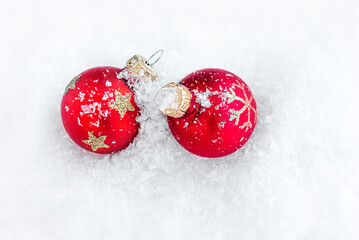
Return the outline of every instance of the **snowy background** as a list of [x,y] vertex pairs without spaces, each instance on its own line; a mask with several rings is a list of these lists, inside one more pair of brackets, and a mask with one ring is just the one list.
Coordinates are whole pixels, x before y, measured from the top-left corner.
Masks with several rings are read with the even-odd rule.
[[[276,239],[359,239],[359,135],[358,92],[359,18],[357,1],[306,0],[302,1],[192,1],[188,0],[176,1],[95,1],[7,1],[0,1],[0,148],[0,239],[45,239]],[[253,91],[259,110],[259,123],[250,141],[233,155],[220,159],[203,159],[191,155],[180,147],[170,134],[164,118],[153,106],[152,99],[159,88],[169,82],[177,82],[192,71],[208,67],[218,67],[234,72],[246,81]],[[108,65],[122,67],[133,54],[140,54],[148,58],[157,49],[164,49],[165,53],[155,67],[160,75],[159,82],[146,86],[137,100],[146,107],[140,120],[142,127],[140,135],[128,149],[113,155],[95,155],[81,149],[71,142],[63,128],[60,116],[60,104],[65,86],[77,74],[91,67]]]

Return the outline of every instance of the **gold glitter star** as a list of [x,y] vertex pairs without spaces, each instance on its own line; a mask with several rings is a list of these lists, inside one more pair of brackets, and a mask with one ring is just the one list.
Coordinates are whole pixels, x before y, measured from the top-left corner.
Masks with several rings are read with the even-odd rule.
[[105,135],[101,135],[103,136],[96,137],[92,132],[88,131],[88,139],[82,141],[85,143],[91,146],[93,151],[97,151],[99,147],[100,148],[108,148],[110,147],[106,144],[104,142],[107,136]]
[[122,119],[123,117],[127,111],[134,111],[135,109],[131,103],[130,102],[130,98],[131,100],[132,93],[128,93],[123,96],[120,92],[116,91],[115,90],[115,95],[116,97],[115,102],[109,105],[110,108],[117,109],[119,112],[121,116]]
[[77,75],[79,76],[74,77],[66,87],[65,90],[65,95],[67,94],[70,89],[75,89],[76,87],[76,82],[81,76],[82,75]]
[[227,92],[227,95],[228,99],[227,103],[230,103],[236,100],[241,102],[245,105],[238,111],[234,111],[236,110],[230,109],[229,112],[233,115],[231,115],[229,120],[232,121],[232,120],[236,120],[235,125],[238,125],[239,121],[239,119],[242,113],[247,110],[248,116],[248,118],[246,122],[241,126],[240,127],[241,129],[245,128],[245,132],[247,132],[248,128],[252,128],[252,124],[250,120],[251,111],[255,112],[254,113],[254,122],[258,121],[257,120],[257,113],[256,109],[252,106],[253,96],[251,95],[249,99],[245,91],[245,86],[237,82],[239,84],[235,84],[233,85],[241,89],[244,95],[244,99],[236,95],[233,89],[234,88],[230,88],[230,93]]

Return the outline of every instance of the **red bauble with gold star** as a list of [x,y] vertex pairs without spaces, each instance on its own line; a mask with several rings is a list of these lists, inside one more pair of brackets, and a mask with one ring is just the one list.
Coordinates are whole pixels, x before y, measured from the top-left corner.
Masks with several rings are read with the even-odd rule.
[[243,146],[249,139],[256,125],[257,119],[257,107],[252,93],[246,83],[240,78],[234,74],[225,70],[209,68],[193,72],[181,80],[179,84],[171,83],[162,88],[156,97],[156,101],[159,105],[162,112],[168,116],[168,121],[169,127],[173,135],[180,145],[190,152],[201,157],[213,158],[226,156],[234,152]]
[[[135,101],[134,93],[129,86],[136,83],[140,84],[140,81],[155,80],[158,76],[152,65],[157,62],[164,51],[159,50],[147,60],[140,55],[136,55],[127,61],[125,68],[105,67],[96,67],[85,71],[73,78],[67,86],[61,104],[61,114],[64,127],[71,138],[77,145],[89,151],[97,153],[111,153],[119,151],[127,147],[134,139],[138,133],[139,129],[139,123],[135,120],[139,113],[139,109]],[[149,60],[160,53],[160,55],[154,63],[150,64]]]
[[127,147],[133,140],[138,132],[139,125],[135,118],[139,115],[139,110],[134,100],[134,94],[124,80],[118,77],[123,69],[111,67],[97,67],[88,70],[76,76],[69,84],[66,88],[61,105],[61,113],[64,127],[73,141],[83,148],[90,151],[98,153],[109,153],[118,151]]

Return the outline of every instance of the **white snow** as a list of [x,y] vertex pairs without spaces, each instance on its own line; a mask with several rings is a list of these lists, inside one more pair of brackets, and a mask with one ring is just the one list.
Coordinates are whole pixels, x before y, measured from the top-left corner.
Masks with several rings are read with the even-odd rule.
[[102,99],[103,100],[107,100],[109,97],[109,91],[105,91],[107,92],[104,92]]
[[100,123],[98,119],[96,122],[91,122],[90,124],[95,126],[98,127],[99,127]]
[[159,110],[164,111],[167,109],[179,109],[178,94],[177,90],[173,88],[169,88],[165,87],[158,92],[155,97],[155,102],[158,106]]
[[[124,70],[119,73],[116,73],[117,78],[120,79],[124,79],[129,80],[131,76],[131,71],[129,69],[125,68]],[[121,67],[124,68],[126,63],[123,63],[125,64]]]
[[80,98],[80,102],[82,102],[83,101],[86,94],[81,92],[80,91],[78,95]]
[[97,107],[99,111],[100,110],[101,106],[99,103],[95,102],[91,104],[85,104],[81,105],[81,109],[83,113],[87,114],[90,113],[95,113]]
[[209,96],[213,94],[214,93],[212,93],[208,90],[205,92],[198,92],[194,95],[196,95],[196,102],[197,102],[203,107],[207,108],[211,107],[211,103],[209,97]]
[[[343,1],[278,1],[188,1],[82,1],[20,1],[3,1],[0,11],[0,110],[1,153],[0,162],[0,239],[28,240],[93,239],[227,239],[293,239],[354,240],[359,238],[359,162],[358,65],[359,61],[358,2],[353,0]],[[220,159],[202,159],[185,152],[171,135],[165,117],[159,111],[153,99],[159,89],[167,83],[176,82],[191,72],[206,67],[223,68],[241,77],[251,88],[258,104],[258,125],[252,137],[244,147],[233,155]],[[158,49],[165,49],[163,56],[155,66],[159,73],[159,81],[153,83],[149,81],[138,87],[136,99],[143,106],[147,106],[138,118],[141,123],[140,135],[128,149],[113,155],[95,155],[81,149],[70,139],[63,128],[60,113],[60,103],[66,86],[73,77],[90,67],[107,66],[124,67],[127,60],[136,53],[148,57]]]
[[112,85],[111,81],[107,80],[105,83],[106,86],[112,86]]
[[77,117],[78,124],[79,126],[83,126],[81,123],[80,119],[81,118]]

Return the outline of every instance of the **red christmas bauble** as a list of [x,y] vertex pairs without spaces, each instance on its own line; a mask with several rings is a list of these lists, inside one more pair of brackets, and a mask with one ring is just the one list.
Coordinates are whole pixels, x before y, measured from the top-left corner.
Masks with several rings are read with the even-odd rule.
[[255,127],[257,119],[257,108],[255,100],[252,93],[246,83],[240,78],[234,74],[225,70],[209,68],[197,71],[190,74],[181,80],[180,85],[184,86],[190,91],[191,95],[190,105],[183,116],[178,118],[168,116],[168,123],[171,131],[176,140],[188,151],[198,156],[211,158],[222,157],[231,154],[243,146],[249,139]]
[[81,147],[89,151],[97,153],[110,153],[119,151],[125,148],[131,143],[138,133],[139,125],[135,118],[139,115],[139,110],[134,100],[134,93],[127,85],[124,79],[118,78],[123,69],[112,67],[96,67],[83,72],[75,77],[67,86],[61,104],[61,113],[63,124],[67,132],[73,141]]

